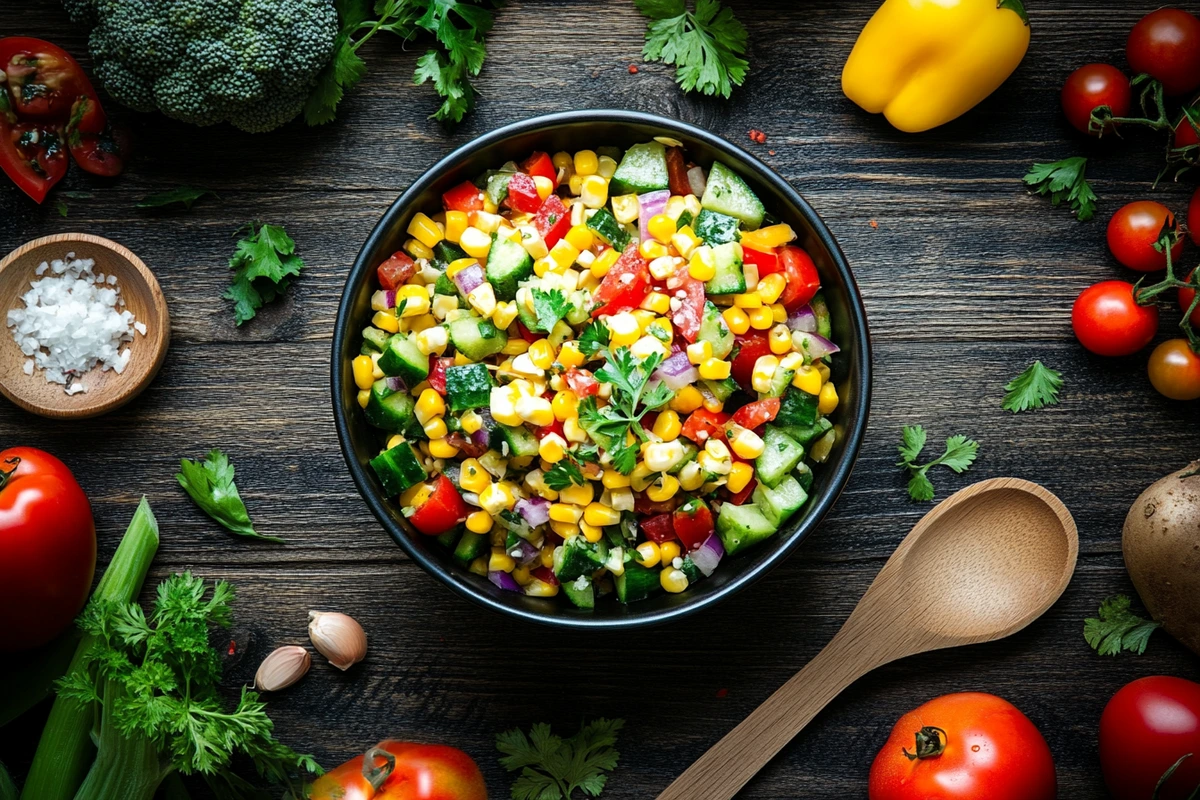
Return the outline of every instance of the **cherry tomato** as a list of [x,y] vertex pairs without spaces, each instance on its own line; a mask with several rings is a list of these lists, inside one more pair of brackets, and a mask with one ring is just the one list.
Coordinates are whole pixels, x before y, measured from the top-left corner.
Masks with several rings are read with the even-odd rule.
[[459,491],[446,475],[440,475],[433,481],[432,490],[425,501],[416,503],[416,510],[408,519],[417,530],[426,535],[438,536],[451,530],[466,518],[469,510]]
[[1087,288],[1077,297],[1072,310],[1072,327],[1080,343],[1091,352],[1105,356],[1124,356],[1137,352],[1150,343],[1158,328],[1158,313],[1155,305],[1141,306],[1134,301],[1132,284],[1122,281],[1104,281]]
[[1056,772],[1050,751],[1040,732],[1026,716],[1004,699],[983,693],[957,693],[936,698],[902,717],[872,764],[869,779],[869,800],[1053,800],[1056,796]]
[[1176,149],[1183,149],[1200,144],[1200,135],[1197,131],[1197,126],[1200,126],[1200,96],[1193,99],[1187,110],[1192,112],[1191,117],[1187,112],[1181,113],[1180,118],[1173,129],[1172,147]]
[[8,621],[6,635],[0,639],[0,652],[20,651],[45,644],[67,628],[84,605],[90,591],[96,558],[96,536],[89,501],[69,469],[55,457],[34,448],[18,447],[0,451],[0,572],[0,617]]
[[1200,246],[1200,188],[1198,188],[1190,201],[1187,221],[1188,227],[1192,240],[1196,245]]
[[1176,8],[1161,8],[1146,15],[1132,29],[1127,42],[1127,60],[1135,73],[1147,73],[1161,82],[1167,95],[1179,95],[1200,88],[1200,19],[1184,10]]
[[611,315],[638,307],[648,293],[650,278],[648,263],[639,253],[637,244],[631,243],[611,268],[595,291],[593,297],[601,305],[591,312],[593,318],[603,315]]
[[751,331],[735,337],[734,355],[731,365],[731,375],[735,381],[744,391],[753,392],[752,375],[755,364],[760,356],[771,354],[768,335],[765,331]]
[[1200,398],[1200,357],[1193,352],[1186,339],[1176,338],[1161,343],[1153,350],[1148,363],[1148,372],[1151,383],[1158,392],[1169,399],[1180,400],[1192,400]]
[[779,300],[789,312],[810,302],[820,288],[820,279],[814,263],[808,253],[799,247],[785,246],[780,249],[778,254],[787,282],[785,289]]
[[[1194,290],[1182,288],[1178,290],[1178,303],[1181,310],[1185,312],[1190,308],[1195,296]],[[1200,306],[1191,314],[1191,320],[1194,325],[1200,324]],[[1188,274],[1187,280],[1191,281],[1195,273],[1194,269],[1193,272]]]
[[780,271],[779,257],[776,253],[759,251],[748,247],[743,247],[743,262],[747,265],[752,265],[757,268],[760,279],[769,275]]
[[[1099,750],[1104,779],[1115,800],[1149,800],[1153,795],[1160,800],[1185,800],[1200,783],[1200,684],[1177,677],[1151,676],[1133,681],[1118,691],[1107,704],[1100,719]],[[1153,791],[1159,780],[1179,758],[1189,753],[1194,754],[1182,763],[1156,796]]]
[[1070,124],[1082,133],[1099,136],[1099,131],[1093,132],[1090,128],[1090,121],[1093,110],[1106,105],[1116,117],[1127,117],[1131,106],[1131,89],[1129,79],[1118,69],[1108,64],[1094,63],[1081,66],[1069,76],[1064,84],[1061,95],[1062,108]]
[[[1174,216],[1166,206],[1154,201],[1135,201],[1119,209],[1110,220],[1107,229],[1107,240],[1110,250],[1120,263],[1129,268],[1149,273],[1166,268],[1166,254],[1158,251],[1154,247],[1166,224],[1174,222]],[[1183,242],[1181,238],[1171,250],[1173,263],[1177,263],[1183,248]]]

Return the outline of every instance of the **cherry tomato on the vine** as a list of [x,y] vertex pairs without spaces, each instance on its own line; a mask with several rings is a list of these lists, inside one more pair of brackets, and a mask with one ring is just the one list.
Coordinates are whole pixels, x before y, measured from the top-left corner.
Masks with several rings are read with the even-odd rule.
[[1158,392],[1169,399],[1178,400],[1192,400],[1200,398],[1200,357],[1194,353],[1186,339],[1177,338],[1160,343],[1151,354],[1148,364],[1148,372],[1151,383]]
[[1200,19],[1184,10],[1176,8],[1161,8],[1146,15],[1132,29],[1127,42],[1127,60],[1135,73],[1147,73],[1161,82],[1167,95],[1180,95],[1200,88]]
[[[1119,209],[1110,220],[1107,229],[1107,240],[1110,250],[1120,263],[1129,268],[1145,272],[1151,272],[1166,269],[1166,254],[1154,248],[1166,224],[1174,221],[1174,216],[1166,206],[1154,201],[1135,201]],[[1171,250],[1173,263],[1177,263],[1184,245],[1181,238]]]
[[1072,327],[1080,343],[1091,352],[1104,356],[1124,356],[1137,352],[1150,343],[1158,328],[1158,313],[1155,305],[1139,306],[1133,298],[1133,285],[1127,282],[1114,280],[1101,282],[1087,288],[1077,297],[1072,310]]
[[1102,63],[1086,64],[1074,71],[1065,81],[1061,95],[1062,107],[1069,122],[1078,130],[1086,134],[1095,135],[1100,133],[1091,131],[1089,126],[1092,113],[1097,107],[1108,106],[1115,117],[1128,117],[1131,105],[1131,89],[1129,80],[1118,68]]
[[[1195,295],[1195,291],[1191,289],[1180,288],[1178,291],[1178,301],[1181,311],[1187,312],[1193,302]],[[1200,325],[1200,306],[1191,314],[1191,321],[1193,325]],[[1195,271],[1188,275],[1187,280],[1191,281]]]
[[[1104,779],[1115,800],[1185,800],[1200,782],[1200,684],[1177,677],[1149,676],[1130,682],[1113,696],[1102,713],[1099,734],[1099,750]],[[1184,760],[1156,794],[1155,787],[1164,774],[1181,757],[1190,753],[1197,754]]]

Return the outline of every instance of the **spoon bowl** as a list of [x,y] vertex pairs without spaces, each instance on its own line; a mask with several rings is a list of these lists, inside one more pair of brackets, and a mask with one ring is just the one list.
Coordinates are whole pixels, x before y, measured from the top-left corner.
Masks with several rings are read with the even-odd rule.
[[730,800],[752,777],[846,687],[875,668],[903,657],[939,649],[996,640],[1017,633],[1045,613],[1067,588],[1078,557],[1078,533],[1070,513],[1058,498],[1037,484],[1014,478],[998,478],[975,483],[946,499],[922,518],[890,557],[840,631],[816,657],[690,767],[659,796],[658,800]]

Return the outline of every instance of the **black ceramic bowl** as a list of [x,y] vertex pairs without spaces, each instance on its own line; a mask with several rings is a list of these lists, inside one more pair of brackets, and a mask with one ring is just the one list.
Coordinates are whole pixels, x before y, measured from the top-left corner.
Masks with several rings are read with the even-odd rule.
[[[831,232],[804,199],[775,172],[718,136],[684,123],[646,113],[617,110],[588,110],[547,115],[509,125],[468,143],[434,165],[393,203],[364,244],[349,275],[337,317],[332,350],[332,399],[339,439],[352,476],[371,510],[404,551],[427,571],[463,596],[501,613],[549,625],[582,628],[616,628],[655,624],[690,614],[714,604],[753,582],[785,559],[816,526],[832,506],[848,480],[866,428],[871,387],[869,339],[865,311],[850,269]],[[606,145],[626,146],[665,135],[683,142],[691,158],[706,166],[718,159],[741,175],[773,214],[792,225],[817,265],[832,318],[833,339],[843,350],[834,360],[833,377],[841,402],[832,419],[843,433],[828,462],[816,468],[811,501],[771,540],[747,553],[724,560],[713,576],[678,595],[663,594],[627,607],[607,597],[592,611],[577,610],[562,597],[542,599],[499,590],[487,580],[458,566],[434,539],[420,535],[408,525],[394,499],[387,499],[367,462],[381,450],[384,436],[366,423],[357,401],[350,360],[359,352],[361,330],[369,323],[375,268],[407,238],[406,229],[414,213],[439,209],[443,191],[511,160],[519,161],[533,151],[574,151]]]

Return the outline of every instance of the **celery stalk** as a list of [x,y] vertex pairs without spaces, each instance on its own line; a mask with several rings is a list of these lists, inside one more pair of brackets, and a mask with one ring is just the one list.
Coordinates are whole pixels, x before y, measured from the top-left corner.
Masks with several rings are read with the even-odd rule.
[[[60,697],[55,699],[21,795],[22,800],[71,800],[87,774],[95,755],[91,734],[96,714],[95,707]],[[126,604],[136,599],[159,544],[158,524],[148,503],[143,497],[108,567],[93,594],[94,601]],[[95,642],[92,636],[84,636],[79,643],[66,674],[81,670],[87,654]]]
[[[173,769],[169,761],[164,763],[160,758],[155,743],[139,733],[128,738],[115,729],[110,714],[103,714],[97,741],[97,756],[74,797],[77,800],[152,800],[161,782]],[[119,696],[120,688],[108,681],[103,689],[105,702],[110,703]]]

